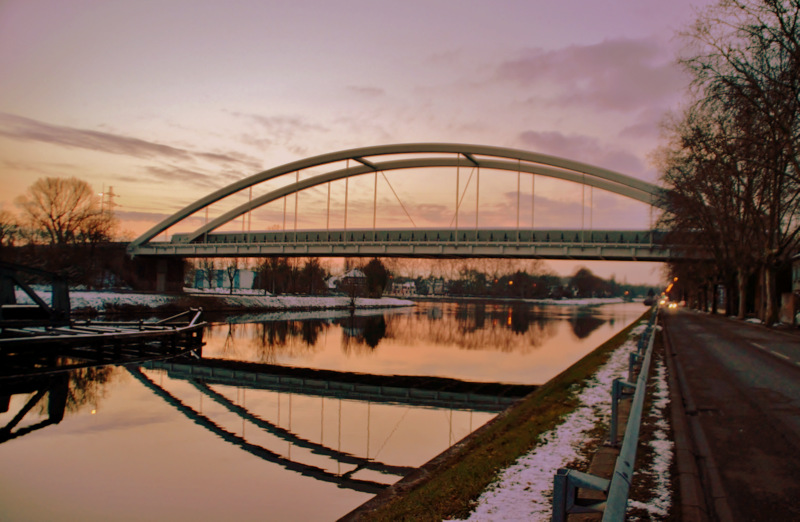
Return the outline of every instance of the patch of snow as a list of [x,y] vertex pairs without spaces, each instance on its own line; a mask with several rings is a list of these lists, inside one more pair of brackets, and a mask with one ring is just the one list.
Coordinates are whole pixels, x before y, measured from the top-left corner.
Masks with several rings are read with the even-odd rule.
[[[218,294],[231,295],[230,288],[222,288],[218,287],[209,289],[210,288],[198,288],[184,287],[183,292],[187,294]],[[234,289],[233,295],[273,295],[269,292],[265,292],[264,290],[252,289]]]
[[[350,310],[346,309],[310,310],[285,310],[270,312],[250,314],[244,314],[238,313],[226,318],[225,322],[234,324],[254,322],[287,321],[309,320],[308,319],[331,321],[338,319],[349,317],[353,315],[357,317],[367,317],[381,315],[387,312],[384,306],[383,308],[371,308]],[[411,307],[393,307],[392,314],[407,314],[411,312]]]
[[756,318],[749,318],[744,320],[746,321],[744,322],[755,324],[763,324],[761,320]]
[[608,298],[576,298],[554,299],[527,299],[524,301],[539,304],[562,306],[591,306],[607,304],[621,303],[625,301],[620,297],[610,297]]
[[[223,297],[226,304],[245,307],[278,308],[288,309],[293,308],[313,308],[320,309],[349,307],[351,298],[344,296],[300,296],[292,295],[270,296],[246,296],[228,295]],[[355,303],[356,308],[374,307],[414,306],[412,301],[394,298],[356,298]]]
[[611,354],[607,362],[599,368],[578,396],[579,406],[564,418],[562,423],[552,430],[543,434],[534,449],[500,474],[497,481],[490,485],[479,498],[475,509],[467,520],[474,521],[497,520],[517,521],[550,520],[552,515],[553,480],[557,470],[577,459],[582,445],[599,420],[609,421],[611,406],[611,384],[613,379],[627,372],[629,353],[637,348],[632,336],[641,334],[646,328],[645,323],[633,328],[630,338]]
[[[279,296],[265,295],[250,295],[208,292],[221,298],[228,304],[233,306],[284,309],[297,309],[308,308],[319,309],[348,307],[351,299],[345,296],[334,296],[330,297],[286,295]],[[127,305],[138,305],[154,308],[177,300],[180,296],[172,295],[126,292],[102,291],[80,291],[70,290],[71,309],[91,308],[101,312],[116,306]],[[413,301],[395,298],[357,298],[355,304],[357,308],[396,307],[414,306]],[[15,294],[19,304],[34,304],[25,291],[17,290]],[[47,303],[51,303],[51,293],[48,286],[47,289],[35,288],[36,293]]]
[[[655,388],[650,415],[657,418],[653,439],[649,444],[653,449],[655,457],[651,465],[643,471],[653,477],[655,484],[653,490],[653,497],[646,502],[628,500],[628,507],[645,510],[649,515],[649,520],[657,520],[661,517],[667,517],[672,503],[671,484],[669,477],[669,471],[674,455],[674,442],[668,439],[669,425],[665,417],[665,410],[670,401],[666,375],[666,368],[662,361],[657,361],[654,376]],[[627,520],[638,520],[632,517]]]
[[[71,290],[69,294],[71,309],[91,308],[103,312],[107,307],[125,305],[139,305],[154,308],[172,301],[177,298],[171,295],[97,291],[75,291]],[[33,304],[33,302],[25,292],[17,290],[15,294],[19,304]],[[51,303],[52,296],[50,290],[35,289],[37,294],[47,303]]]

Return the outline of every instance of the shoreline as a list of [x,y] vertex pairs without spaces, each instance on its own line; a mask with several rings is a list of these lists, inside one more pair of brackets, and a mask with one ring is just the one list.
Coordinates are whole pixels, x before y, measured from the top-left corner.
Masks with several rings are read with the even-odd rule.
[[484,425],[384,491],[342,517],[339,521],[382,520],[451,520],[469,517],[476,505],[477,500],[498,478],[498,473],[506,469],[541,444],[540,436],[561,425],[567,417],[581,406],[578,396],[615,352],[636,339],[639,333],[634,330],[651,314],[650,308],[627,327],[533,392],[505,410]]
[[[289,311],[343,310],[352,309],[358,310],[384,308],[411,307],[416,303],[409,300],[390,297],[374,298],[355,298],[355,307],[351,306],[351,299],[345,296],[256,295],[252,294],[194,293],[167,294],[163,293],[146,293],[127,291],[102,291],[70,290],[71,315],[82,317],[104,315],[131,315],[173,313],[191,308],[202,308],[204,312],[217,313],[230,313],[234,312],[261,313]],[[35,288],[36,293],[46,302],[51,302],[51,291]],[[18,304],[32,304],[27,295],[18,291],[16,295]]]
[[[548,306],[595,306],[628,302],[619,297],[609,298],[528,299],[502,297],[464,296],[384,296],[380,298],[357,297],[353,307],[350,297],[341,295],[331,296],[296,295],[268,295],[249,293],[196,292],[174,293],[150,293],[130,291],[100,290],[80,290],[74,289],[70,291],[71,314],[80,317],[91,317],[101,315],[131,315],[173,313],[191,308],[202,308],[207,313],[266,313],[286,311],[354,310],[412,307],[421,302],[519,303]],[[51,298],[49,289],[35,288],[36,293],[48,303]],[[30,304],[30,300],[25,293],[18,291],[16,295],[19,304]]]

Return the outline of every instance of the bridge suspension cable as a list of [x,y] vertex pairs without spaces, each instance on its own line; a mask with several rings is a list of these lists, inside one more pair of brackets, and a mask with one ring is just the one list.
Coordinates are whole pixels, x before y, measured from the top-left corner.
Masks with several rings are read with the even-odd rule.
[[[260,196],[248,198],[246,202],[210,221],[191,233],[192,241],[247,213],[247,222],[251,224],[253,210],[277,199],[284,198],[284,230],[286,230],[287,196],[295,194],[295,232],[298,226],[298,192],[325,183],[329,184],[326,228],[330,230],[330,182],[345,179],[344,225],[348,227],[350,178],[368,173],[374,173],[373,202],[373,229],[377,229],[377,172],[380,171],[409,220],[413,222],[412,216],[386,177],[387,171],[423,168],[456,167],[456,191],[455,230],[459,229],[458,216],[463,199],[460,195],[460,171],[464,158],[474,167],[464,191],[465,195],[473,173],[482,167],[486,169],[517,172],[518,178],[517,202],[518,230],[521,226],[521,173],[532,173],[531,192],[531,228],[535,223],[535,176],[540,175],[595,187],[655,206],[662,205],[663,189],[651,184],[614,171],[566,159],[533,152],[492,146],[442,143],[412,143],[358,148],[316,156],[288,163],[237,181],[206,196],[183,208],[153,227],[129,245],[134,254],[137,248],[197,212],[222,199],[269,180],[295,172],[295,182]],[[335,169],[300,180],[300,170],[329,165]],[[476,207],[479,199],[479,178],[476,182]],[[336,169],[335,164],[346,161],[345,169]],[[351,159],[359,164],[351,167]],[[476,209],[476,229],[479,216]]]

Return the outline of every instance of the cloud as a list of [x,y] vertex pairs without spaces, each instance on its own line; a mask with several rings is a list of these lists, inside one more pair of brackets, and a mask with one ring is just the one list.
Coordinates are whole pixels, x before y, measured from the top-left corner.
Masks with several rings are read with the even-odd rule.
[[604,168],[615,170],[628,175],[636,176],[646,171],[646,165],[636,156],[630,153],[603,145],[595,138],[583,135],[567,135],[557,132],[525,131],[519,134],[519,138],[526,148],[539,152],[580,161]]
[[53,145],[76,148],[122,155],[147,160],[190,162],[202,160],[218,165],[243,168],[249,171],[257,170],[258,166],[253,159],[245,156],[213,152],[198,152],[131,137],[105,132],[50,124],[27,118],[6,113],[0,113],[0,136],[23,141],[34,141]]
[[[171,216],[172,214],[153,212],[129,210],[121,210],[117,209],[115,212],[115,216],[124,222],[139,222],[158,223]],[[205,223],[205,218],[198,216],[191,216],[181,221],[181,223],[199,227]]]
[[218,188],[220,185],[218,180],[213,179],[207,174],[173,165],[174,166],[147,166],[144,170],[154,179],[159,181],[178,182],[182,182],[203,188]]
[[323,126],[313,123],[308,122],[297,116],[266,116],[258,114],[247,114],[239,112],[231,112],[233,116],[243,118],[255,123],[264,131],[276,137],[281,137],[290,138],[302,132],[323,131],[329,130]]
[[[671,103],[682,91],[687,82],[680,69],[674,64],[670,55],[654,40],[645,39],[637,40],[620,39],[604,41],[595,45],[573,46],[556,50],[533,49],[525,51],[521,56],[501,63],[496,70],[497,78],[527,88],[539,87],[536,97],[547,97],[547,102],[565,106],[579,104],[607,110],[628,111],[640,110],[656,103]],[[543,94],[550,85],[557,94]]]
[[383,96],[386,94],[384,89],[375,87],[363,86],[351,86],[346,87],[347,91],[355,94],[361,97],[366,98],[375,98]]
[[317,141],[317,135],[327,133],[331,130],[322,125],[307,121],[300,117],[280,115],[276,116],[267,116],[259,114],[250,114],[238,112],[230,112],[234,117],[241,118],[255,124],[257,129],[249,138],[250,144],[258,144],[262,150],[278,146],[297,156],[304,156],[308,154],[308,144]]

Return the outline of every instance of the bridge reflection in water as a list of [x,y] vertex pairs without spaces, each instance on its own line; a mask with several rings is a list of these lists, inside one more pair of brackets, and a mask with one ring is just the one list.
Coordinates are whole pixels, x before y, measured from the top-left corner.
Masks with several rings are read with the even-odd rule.
[[[303,475],[360,492],[375,494],[413,470],[414,466],[388,464],[375,459],[399,425],[398,421],[376,454],[370,457],[369,445],[372,422],[369,414],[374,403],[389,404],[407,407],[400,420],[404,419],[409,408],[431,408],[449,412],[449,444],[453,444],[453,412],[466,412],[472,421],[472,412],[482,412],[482,423],[490,417],[484,414],[500,411],[536,387],[532,386],[479,383],[431,377],[383,376],[303,369],[216,359],[186,359],[147,363],[138,368],[128,367],[130,374],[158,396],[194,422],[226,441],[257,457]],[[241,434],[213,420],[210,415],[196,410],[142,370],[156,371],[173,383],[185,382],[242,421]],[[366,430],[367,444],[365,457],[341,450],[342,418],[342,401],[352,404],[367,402]],[[320,397],[320,443],[292,431],[292,396]],[[281,394],[289,394],[288,429],[251,411],[243,404],[245,392],[277,392],[278,416],[280,421]],[[324,409],[326,399],[338,399],[339,408],[337,449],[323,443],[325,426]],[[255,426],[258,430],[245,436],[245,424]],[[288,443],[284,450],[275,449],[276,440]],[[236,388],[237,401],[225,396]],[[273,440],[256,443],[255,438],[263,439],[268,434]]]

